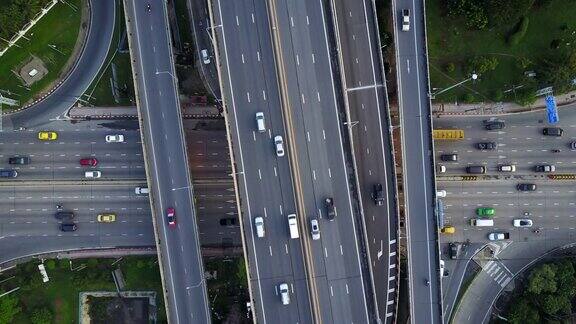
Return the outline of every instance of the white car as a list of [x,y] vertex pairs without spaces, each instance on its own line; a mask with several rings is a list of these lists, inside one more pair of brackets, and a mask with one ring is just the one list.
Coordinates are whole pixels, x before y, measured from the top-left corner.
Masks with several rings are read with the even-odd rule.
[[514,227],[532,227],[533,225],[533,221],[530,219],[514,219],[513,223]]
[[279,157],[283,157],[285,153],[284,154],[284,149],[283,140],[282,136],[279,135],[274,137],[274,143],[276,151],[277,156]]
[[101,171],[86,171],[85,174],[85,178],[100,178],[101,176]]
[[446,190],[437,190],[436,195],[437,198],[442,198],[446,197],[447,193]]
[[410,29],[410,10],[408,9],[403,9],[402,12],[402,31],[409,31]]
[[282,304],[285,305],[289,305],[290,303],[290,301],[289,288],[287,283],[283,283],[279,285],[279,290],[281,298]]
[[437,173],[445,173],[446,171],[446,167],[443,165],[438,164],[436,170],[437,168]]
[[259,216],[254,218],[254,224],[256,231],[257,237],[261,238],[265,236],[264,222],[263,218]]
[[499,171],[502,172],[515,172],[516,170],[516,166],[514,165],[499,165],[498,168]]
[[202,49],[201,52],[202,59],[204,64],[210,64],[211,62],[208,53],[207,49]]
[[120,143],[124,142],[124,135],[119,134],[115,134],[113,135],[106,135],[106,137],[105,138],[107,143]]
[[135,194],[140,195],[148,195],[149,193],[149,189],[146,187],[136,187],[135,190]]
[[320,235],[319,224],[317,219],[312,219],[310,220],[311,230],[311,235],[313,240],[318,240],[320,239]]
[[489,240],[494,241],[500,240],[504,240],[509,238],[509,233],[495,232],[491,233],[489,233],[488,238]]

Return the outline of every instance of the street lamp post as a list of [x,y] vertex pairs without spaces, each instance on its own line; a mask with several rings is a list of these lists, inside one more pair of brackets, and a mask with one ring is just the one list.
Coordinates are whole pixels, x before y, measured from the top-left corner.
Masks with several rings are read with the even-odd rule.
[[436,96],[449,90],[456,87],[461,85],[471,80],[477,80],[478,76],[476,73],[472,73],[470,77],[449,87],[441,90],[435,93],[430,93],[429,95],[431,99],[435,99]]

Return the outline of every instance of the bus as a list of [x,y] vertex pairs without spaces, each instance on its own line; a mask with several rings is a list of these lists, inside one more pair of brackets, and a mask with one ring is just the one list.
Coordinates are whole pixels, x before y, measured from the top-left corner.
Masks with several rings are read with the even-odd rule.
[[438,140],[459,140],[464,139],[464,131],[460,129],[437,129],[433,130],[433,139]]

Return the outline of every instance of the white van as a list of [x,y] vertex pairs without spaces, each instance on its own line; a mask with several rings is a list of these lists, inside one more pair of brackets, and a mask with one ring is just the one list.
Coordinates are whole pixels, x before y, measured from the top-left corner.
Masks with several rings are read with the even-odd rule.
[[264,113],[262,112],[257,112],[256,115],[257,128],[258,132],[264,132],[266,131]]
[[261,238],[265,236],[264,223],[263,218],[259,216],[254,218],[254,224],[256,231],[257,237]]
[[483,227],[490,226],[494,226],[494,223],[493,219],[471,219],[470,222],[471,226],[476,226]]
[[289,215],[288,216],[288,222],[290,234],[291,239],[295,239],[299,238],[299,234],[297,221],[296,214],[291,214]]

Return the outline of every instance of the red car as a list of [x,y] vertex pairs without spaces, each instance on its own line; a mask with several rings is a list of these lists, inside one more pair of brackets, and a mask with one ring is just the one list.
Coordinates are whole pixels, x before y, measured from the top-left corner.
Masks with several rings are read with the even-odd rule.
[[170,227],[175,227],[176,225],[176,221],[175,212],[174,208],[170,207],[171,208],[167,208],[166,216],[167,216],[168,223]]
[[82,158],[84,159],[80,159],[80,165],[85,166],[96,166],[98,164],[98,160],[95,158]]

